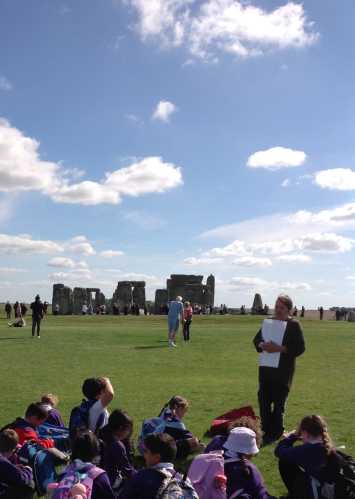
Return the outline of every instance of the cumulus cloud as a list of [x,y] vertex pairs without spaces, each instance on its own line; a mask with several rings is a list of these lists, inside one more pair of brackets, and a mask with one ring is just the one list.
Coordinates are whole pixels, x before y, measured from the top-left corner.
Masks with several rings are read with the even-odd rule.
[[291,184],[291,180],[289,179],[285,179],[281,184],[281,186],[285,188],[290,186]]
[[80,254],[84,256],[91,256],[96,254],[96,252],[89,240],[84,236],[80,235],[73,238],[65,244],[65,248],[70,252]]
[[0,91],[11,91],[13,88],[12,84],[6,77],[2,76],[0,76]]
[[[247,166],[251,168],[262,168],[270,170],[276,170],[284,168],[297,167],[303,165],[306,160],[306,154],[302,151],[277,146],[266,150],[257,151],[248,157]],[[290,184],[287,183],[286,186]]]
[[8,121],[0,119],[0,192],[38,191],[59,203],[66,203],[87,205],[110,204],[118,204],[124,196],[138,196],[151,193],[161,193],[183,184],[181,168],[171,163],[164,162],[162,158],[153,156],[137,160],[131,165],[107,173],[101,181],[84,180],[77,183],[71,183],[74,177],[69,171],[62,168],[60,164],[42,160],[39,155],[39,143],[34,139],[26,136],[19,130],[11,126]]
[[243,267],[254,267],[265,268],[270,267],[272,266],[272,262],[270,258],[266,258],[251,256],[244,256],[246,257],[241,257],[233,260],[233,264]]
[[0,234],[0,253],[11,254],[11,255],[20,254],[29,254],[33,253],[42,254],[47,254],[56,253],[64,251],[63,246],[53,241],[47,240],[33,240],[30,235],[17,235],[17,236],[5,234]]
[[87,263],[84,261],[75,261],[72,259],[68,257],[55,257],[51,259],[50,259],[47,266],[59,268],[75,269],[87,269],[88,267]]
[[243,58],[262,54],[270,51],[292,47],[303,47],[315,43],[319,34],[313,29],[313,23],[308,20],[302,4],[291,2],[269,11],[239,0],[207,0],[200,2],[196,0],[124,0],[124,3],[133,7],[137,14],[138,20],[136,28],[143,40],[154,39],[161,43],[164,47],[173,47],[184,46],[193,57],[208,60],[215,60],[219,52],[227,53]]
[[355,172],[349,168],[337,168],[331,169],[323,170],[316,172],[314,178],[315,183],[322,188],[325,188],[333,190],[350,191],[355,190]]
[[105,250],[100,252],[100,256],[104,258],[109,259],[116,257],[123,256],[124,254],[124,252],[123,251],[115,250]]
[[157,105],[153,113],[152,118],[155,120],[164,121],[162,122],[168,123],[172,114],[177,111],[177,109],[176,105],[169,101],[160,101]]

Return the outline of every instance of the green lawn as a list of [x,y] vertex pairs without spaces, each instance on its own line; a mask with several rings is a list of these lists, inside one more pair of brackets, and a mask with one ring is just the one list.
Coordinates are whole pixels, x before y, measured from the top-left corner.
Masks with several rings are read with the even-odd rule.
[[[191,406],[185,422],[197,436],[202,437],[212,418],[230,408],[251,404],[257,409],[257,357],[251,342],[262,318],[252,317],[207,316],[195,318],[192,327],[192,343],[168,350],[166,343],[166,317],[57,317],[49,316],[43,323],[43,332],[40,340],[32,339],[29,326],[24,329],[9,329],[4,318],[0,323],[0,375],[1,379],[0,426],[22,414],[27,404],[37,399],[42,392],[58,393],[62,413],[67,418],[71,408],[81,400],[81,382],[87,377],[103,375],[111,377],[117,395],[111,407],[123,407],[134,417],[136,434],[143,419],[157,414],[164,403],[174,394],[181,394],[190,400]],[[302,416],[313,412],[325,415],[336,445],[346,445],[347,452],[355,453],[354,415],[355,403],[355,325],[350,323],[303,321],[307,346],[306,354],[299,360],[296,375],[287,410],[287,428],[292,429]],[[278,495],[284,491],[279,479],[272,446],[262,450],[255,461],[264,475],[271,493]]]

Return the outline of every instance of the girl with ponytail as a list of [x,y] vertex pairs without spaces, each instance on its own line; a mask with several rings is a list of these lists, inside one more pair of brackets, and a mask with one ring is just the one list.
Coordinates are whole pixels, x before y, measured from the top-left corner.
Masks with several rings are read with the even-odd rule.
[[[326,422],[323,417],[316,415],[311,415],[303,418],[299,425],[297,430],[285,435],[284,439],[280,441],[275,451],[275,455],[279,458],[279,468],[281,477],[288,490],[290,497],[301,497],[305,499],[313,498],[311,483],[312,477],[322,481],[322,471],[326,465],[330,456],[334,454],[334,449]],[[294,445],[299,441],[301,445]]]

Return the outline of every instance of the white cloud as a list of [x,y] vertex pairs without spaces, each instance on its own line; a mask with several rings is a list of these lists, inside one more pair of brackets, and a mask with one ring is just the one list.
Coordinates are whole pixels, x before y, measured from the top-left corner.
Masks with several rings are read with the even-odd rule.
[[21,254],[32,253],[47,254],[56,253],[64,251],[63,247],[59,244],[53,241],[47,240],[34,240],[28,235],[20,235],[16,236],[5,234],[0,234],[0,253],[11,254]]
[[0,76],[0,91],[10,91],[13,89],[13,85],[12,84],[6,77],[2,76]]
[[160,157],[148,157],[138,160],[131,165],[105,174],[105,178],[99,182],[90,180],[86,180],[76,183],[70,183],[73,176],[73,170],[64,170],[59,163],[40,160],[38,149],[40,144],[35,140],[25,136],[22,132],[10,125],[6,120],[0,119],[0,192],[38,191],[50,197],[56,202],[87,205],[108,204],[118,204],[124,196],[138,196],[150,193],[161,193],[183,184],[181,169],[173,164],[164,162]]
[[291,184],[291,183],[290,179],[285,179],[281,184],[281,186],[285,188],[290,186]]
[[141,126],[145,123],[144,122],[140,117],[133,113],[129,113],[125,115],[126,119],[133,124]]
[[65,248],[69,251],[73,253],[80,254],[84,256],[91,256],[96,254],[96,252],[93,247],[89,240],[84,236],[76,236],[69,241],[65,244]]
[[85,261],[75,261],[72,259],[68,257],[55,257],[48,261],[48,266],[60,268],[75,269],[87,269],[88,265]]
[[176,105],[169,101],[160,101],[157,105],[153,113],[152,118],[155,120],[164,121],[162,122],[168,123],[172,114],[177,111],[177,109]]
[[318,35],[313,29],[313,23],[308,21],[302,4],[289,2],[273,10],[268,11],[254,5],[237,0],[207,0],[200,2],[193,0],[125,0],[124,2],[136,10],[138,17],[137,30],[144,41],[150,38],[155,39],[165,47],[171,47],[184,46],[193,57],[214,61],[219,52],[226,53],[241,57],[260,55],[271,50],[293,47],[303,47],[316,42]]
[[271,259],[267,258],[258,257],[252,256],[247,256],[243,257],[240,257],[236,259],[233,260],[233,264],[243,267],[257,267],[264,268],[271,267],[272,263]]
[[223,261],[222,258],[214,258],[204,257],[200,258],[194,257],[188,257],[183,260],[184,264],[189,266],[214,265],[219,263]]
[[266,150],[257,151],[248,157],[247,166],[251,168],[262,168],[270,170],[276,170],[284,168],[297,167],[303,165],[306,160],[306,154],[302,151],[277,146]]
[[276,258],[277,261],[288,263],[308,263],[312,261],[312,259],[309,255],[301,254],[287,254],[285,255],[281,255],[277,257]]
[[316,172],[314,178],[315,183],[322,188],[327,188],[332,190],[336,190],[347,191],[355,190],[355,172],[349,168],[337,168],[331,169],[323,170]]
[[115,250],[105,250],[100,252],[100,256],[104,258],[109,259],[116,257],[123,256],[124,254],[124,252],[123,251]]
[[355,281],[355,276],[346,276],[346,280],[348,280]]

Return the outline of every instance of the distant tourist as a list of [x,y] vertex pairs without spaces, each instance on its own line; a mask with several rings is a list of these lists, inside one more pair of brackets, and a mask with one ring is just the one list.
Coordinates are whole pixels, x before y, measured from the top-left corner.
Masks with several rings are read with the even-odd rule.
[[265,320],[262,327],[254,338],[254,343],[257,351],[260,355],[259,362],[259,390],[258,394],[260,413],[264,435],[264,445],[279,439],[284,431],[284,415],[286,403],[292,383],[296,365],[296,358],[304,353],[305,347],[303,333],[299,322],[290,316],[293,305],[291,298],[286,295],[280,295],[276,301],[273,320],[269,319]]
[[245,305],[242,305],[240,310],[240,314],[243,315],[247,314],[246,313],[246,309]]
[[26,325],[25,319],[22,317],[17,317],[13,322],[9,322],[8,325],[10,327],[25,327]]
[[87,315],[88,311],[88,308],[86,303],[84,302],[82,306],[82,315]]
[[58,303],[56,303],[53,308],[53,315],[58,315],[60,310],[60,307]]
[[178,331],[180,324],[180,320],[183,324],[183,305],[181,296],[177,296],[176,300],[169,302],[168,323],[168,339],[170,347],[176,347],[176,335]]
[[323,320],[324,310],[322,306],[319,308],[320,320]]
[[302,317],[302,319],[305,315],[305,307],[303,306],[302,305],[300,317]]
[[43,318],[44,313],[43,304],[40,299],[40,295],[36,295],[35,300],[35,301],[31,303],[30,307],[32,311],[32,337],[34,337],[36,332],[38,340],[40,337],[41,321]]
[[184,341],[186,342],[190,341],[190,327],[192,322],[193,310],[190,303],[188,301],[184,303],[183,322],[184,320],[183,327],[183,333]]
[[292,317],[297,317],[298,315],[298,310],[296,306],[295,305],[292,315],[294,316]]
[[24,317],[26,315],[27,311],[27,306],[23,303],[20,304],[21,312],[21,316]]
[[44,315],[47,315],[48,309],[48,302],[46,301],[44,301],[43,305]]
[[21,317],[21,307],[18,301],[17,300],[13,306],[14,312],[14,317],[17,318]]
[[6,315],[7,320],[11,319],[11,315],[12,309],[11,305],[9,301],[7,301],[5,305],[5,309]]

